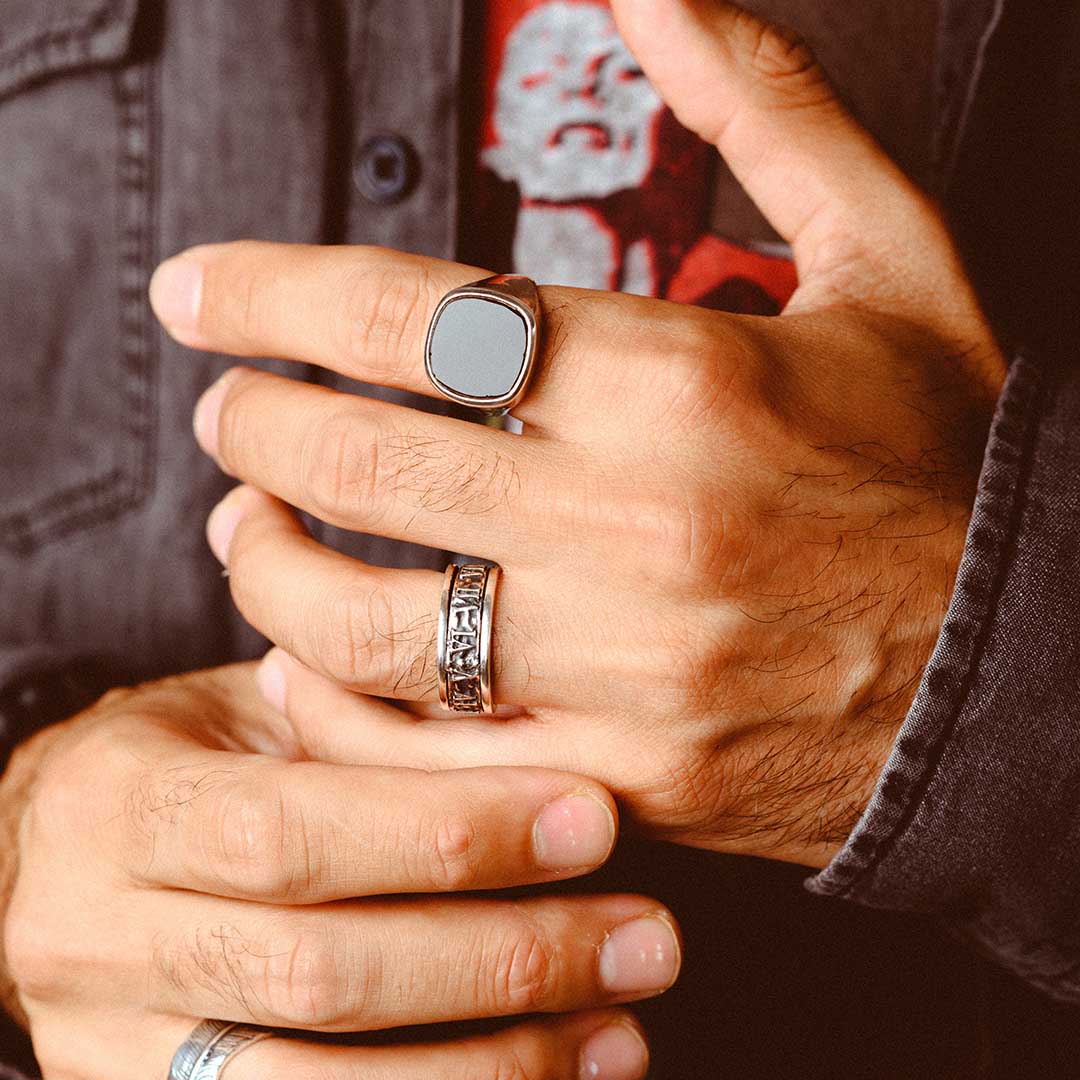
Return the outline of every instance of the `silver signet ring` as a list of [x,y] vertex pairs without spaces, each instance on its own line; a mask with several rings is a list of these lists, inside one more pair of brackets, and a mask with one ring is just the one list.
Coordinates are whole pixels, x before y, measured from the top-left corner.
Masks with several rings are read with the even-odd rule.
[[518,275],[497,275],[449,291],[438,304],[429,325],[425,347],[425,371],[439,394],[457,403],[494,413],[506,413],[523,398],[531,379],[536,360],[541,314],[538,290],[533,279]]

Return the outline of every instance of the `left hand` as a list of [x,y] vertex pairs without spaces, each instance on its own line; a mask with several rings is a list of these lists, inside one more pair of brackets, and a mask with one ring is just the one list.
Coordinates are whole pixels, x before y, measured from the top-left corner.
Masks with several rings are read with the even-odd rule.
[[[229,371],[200,401],[196,424],[202,446],[245,485],[214,511],[209,531],[242,613],[303,665],[271,652],[263,682],[312,740],[336,759],[430,767],[533,763],[594,776],[621,798],[628,818],[681,843],[825,865],[863,810],[935,642],[962,549],[985,436],[1005,367],[937,212],[845,112],[802,46],[724,3],[624,0],[613,5],[626,40],[681,121],[715,144],[795,253],[801,286],[781,318],[737,317],[637,296],[542,288],[546,344],[538,377],[516,413],[527,427],[522,437],[239,368]],[[194,347],[319,364],[357,379],[428,393],[421,355],[428,319],[443,293],[489,272],[383,250],[244,243],[195,248],[164,265],[152,287],[156,310],[176,338]],[[496,701],[521,707],[501,721],[360,709],[355,692],[423,703],[436,697],[434,638],[442,574],[366,567],[314,543],[285,502],[339,526],[493,559],[504,567],[495,611]]]

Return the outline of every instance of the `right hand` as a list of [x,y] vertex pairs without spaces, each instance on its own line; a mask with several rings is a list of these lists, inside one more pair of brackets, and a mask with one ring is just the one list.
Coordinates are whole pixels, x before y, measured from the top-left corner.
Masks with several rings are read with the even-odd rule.
[[495,768],[431,772],[306,761],[301,734],[261,701],[247,663],[114,692],[91,709],[31,740],[18,751],[0,787],[0,809],[13,830],[0,844],[17,844],[18,870],[3,922],[12,1011],[24,1014],[46,1080],[136,1080],[165,1076],[175,1050],[202,1017],[316,1031],[353,1031],[526,1013],[589,1010],[455,1041],[406,1046],[342,1047],[296,1038],[272,1038],[242,1051],[228,1066],[229,1080],[273,1076],[399,1078],[517,1077],[544,1080],[583,1076],[624,1080],[645,1075],[647,1052],[630,1014],[607,1006],[660,994],[675,979],[680,955],[673,919],[658,903],[636,896],[550,896],[519,899],[399,895],[489,889],[550,881],[587,872],[606,859],[615,839],[614,806],[609,793],[590,780],[541,769]]

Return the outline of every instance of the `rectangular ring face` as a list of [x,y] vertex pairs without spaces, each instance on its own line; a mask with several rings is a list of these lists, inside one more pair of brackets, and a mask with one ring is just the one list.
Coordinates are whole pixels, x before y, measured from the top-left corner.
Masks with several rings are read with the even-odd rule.
[[535,345],[533,325],[517,307],[498,298],[475,294],[453,295],[448,296],[435,315],[428,335],[425,361],[428,373],[437,388],[453,400],[483,408],[502,408],[510,405],[528,377]]

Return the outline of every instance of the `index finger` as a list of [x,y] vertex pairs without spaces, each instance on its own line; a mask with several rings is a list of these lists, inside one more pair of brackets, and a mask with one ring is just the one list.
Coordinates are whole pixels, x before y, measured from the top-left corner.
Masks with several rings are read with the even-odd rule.
[[588,780],[542,769],[482,768],[431,773],[413,769],[288,761],[214,751],[164,769],[158,766],[138,779],[139,794],[124,801],[137,812],[131,835],[122,846],[121,859],[129,875],[140,883],[267,903],[310,904],[362,896],[492,889],[556,880],[585,873],[607,860],[617,833],[614,804],[605,789]]
[[[150,285],[150,296],[155,312],[172,336],[188,346],[247,357],[270,356],[314,364],[364,382],[435,396],[424,370],[423,353],[428,324],[441,298],[450,290],[488,275],[481,269],[376,247],[350,246],[329,247],[249,241],[195,247],[160,264]],[[599,393],[596,365],[584,362],[595,357],[597,344],[581,333],[581,313],[591,300],[610,301],[609,294],[546,286],[541,291],[543,314],[539,371],[517,414],[543,424],[570,409],[577,412]],[[642,298],[618,297],[629,319]],[[566,333],[570,321],[576,324],[573,333]]]

